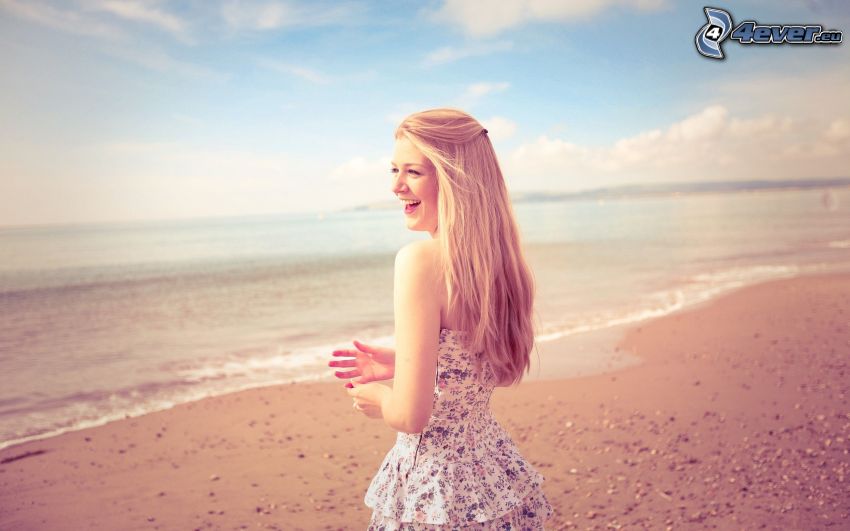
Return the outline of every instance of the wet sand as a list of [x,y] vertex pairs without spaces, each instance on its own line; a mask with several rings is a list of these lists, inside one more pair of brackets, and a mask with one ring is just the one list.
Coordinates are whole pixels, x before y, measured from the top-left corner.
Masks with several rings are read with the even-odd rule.
[[[544,489],[556,512],[546,529],[841,529],[850,518],[850,408],[848,402],[850,347],[850,274],[831,274],[767,282],[729,293],[699,307],[638,325],[629,331],[617,348],[644,360],[641,364],[606,373],[561,380],[527,381],[515,388],[497,388],[491,402],[494,414],[513,437],[525,456],[545,477]],[[370,511],[362,502],[367,487],[396,434],[389,428],[354,411],[341,381],[265,387],[197,401],[166,410],[0,450],[0,529],[365,529]],[[546,344],[546,357],[557,351],[558,341]]]

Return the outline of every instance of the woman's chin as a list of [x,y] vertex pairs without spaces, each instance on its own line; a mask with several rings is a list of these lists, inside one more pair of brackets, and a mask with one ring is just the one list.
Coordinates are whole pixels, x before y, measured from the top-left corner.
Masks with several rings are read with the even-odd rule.
[[436,229],[436,222],[429,229],[429,223],[428,223],[417,217],[413,216],[406,216],[406,225],[409,230],[413,231],[417,231],[434,232]]
[[412,231],[425,231],[429,230],[421,223],[418,223],[414,220],[407,220],[407,228]]

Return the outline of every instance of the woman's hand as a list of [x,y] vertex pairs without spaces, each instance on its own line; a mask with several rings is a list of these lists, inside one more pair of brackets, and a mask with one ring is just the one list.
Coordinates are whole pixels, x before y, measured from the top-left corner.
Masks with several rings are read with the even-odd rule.
[[369,417],[378,419],[383,418],[381,403],[385,396],[391,392],[390,387],[375,382],[366,384],[359,384],[347,389],[347,393],[353,398],[353,403],[354,409],[360,411]]
[[338,357],[353,357],[354,359],[329,360],[328,367],[354,367],[354,370],[346,371],[334,371],[335,376],[342,379],[349,378],[358,378],[350,381],[361,384],[382,380],[392,379],[394,375],[395,352],[393,348],[367,345],[354,339],[353,343],[357,349],[334,350],[332,355]]

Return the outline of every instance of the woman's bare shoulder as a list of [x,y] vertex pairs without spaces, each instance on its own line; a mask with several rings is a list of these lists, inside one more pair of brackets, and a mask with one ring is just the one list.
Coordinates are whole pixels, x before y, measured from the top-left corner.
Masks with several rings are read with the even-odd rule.
[[440,248],[436,240],[418,240],[404,245],[398,252],[395,259],[395,266],[397,270],[402,269],[408,272],[416,272],[414,276],[423,277],[427,277],[434,280],[438,279],[439,266]]
[[430,287],[424,291],[423,297],[431,297],[440,303],[440,326],[457,330],[456,321],[452,316],[447,316],[446,311],[448,304],[448,296],[444,279],[440,273],[441,269],[440,258],[442,250],[437,239],[419,240],[405,245],[399,252],[396,259],[396,280],[404,278],[409,281],[422,282]]
[[418,240],[405,244],[397,253],[396,258],[413,259],[420,261],[423,260],[436,260],[439,256],[441,251],[438,242],[432,238],[428,240]]

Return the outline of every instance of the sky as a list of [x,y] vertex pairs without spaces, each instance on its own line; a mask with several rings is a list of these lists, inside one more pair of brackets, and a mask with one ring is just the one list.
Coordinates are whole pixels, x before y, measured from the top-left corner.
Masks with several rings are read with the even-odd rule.
[[[573,191],[628,184],[714,180],[850,177],[850,45],[746,45],[725,41],[723,61],[704,58],[695,51],[694,35],[706,22],[702,2],[661,0],[537,0],[327,1],[0,0],[0,226],[34,225],[319,212],[392,199],[390,165],[395,127],[407,114],[435,107],[457,107],[475,116],[489,131],[510,192]],[[839,0],[711,2],[710,6],[728,9],[735,23],[751,19],[763,24],[817,24],[850,32],[850,4]]]

